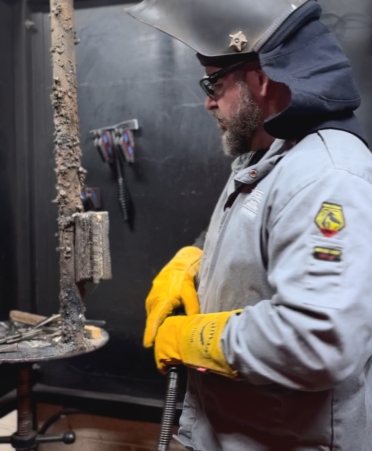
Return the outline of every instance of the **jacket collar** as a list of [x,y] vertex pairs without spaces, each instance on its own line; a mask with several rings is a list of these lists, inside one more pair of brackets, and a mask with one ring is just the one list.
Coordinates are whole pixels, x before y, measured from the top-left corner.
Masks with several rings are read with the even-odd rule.
[[249,165],[254,152],[250,152],[239,157],[233,162],[232,167],[233,172],[236,174],[234,178],[235,184],[235,189],[239,187],[242,184],[251,184],[256,183],[267,175],[284,156],[288,151],[296,145],[296,141],[292,140],[286,140],[276,139],[270,148],[260,160],[257,164]]

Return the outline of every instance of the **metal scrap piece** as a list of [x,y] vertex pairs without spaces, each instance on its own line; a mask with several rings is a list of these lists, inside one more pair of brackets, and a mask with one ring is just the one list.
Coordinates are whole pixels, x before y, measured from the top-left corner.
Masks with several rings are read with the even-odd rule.
[[17,352],[18,350],[18,344],[12,344],[8,345],[4,345],[0,346],[0,353],[11,352]]
[[34,326],[34,329],[38,329],[61,319],[61,315],[59,314],[55,314],[48,318],[44,319],[38,323]]
[[90,281],[97,284],[101,280],[106,280],[111,279],[112,275],[111,270],[111,261],[109,247],[109,218],[107,212],[89,212],[75,215],[75,224],[76,230],[75,247],[76,251],[75,255],[76,283]]

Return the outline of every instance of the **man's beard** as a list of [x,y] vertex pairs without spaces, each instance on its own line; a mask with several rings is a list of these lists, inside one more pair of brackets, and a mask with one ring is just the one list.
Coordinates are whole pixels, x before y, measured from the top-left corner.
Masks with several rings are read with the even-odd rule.
[[239,156],[250,151],[251,147],[252,138],[262,122],[263,116],[262,110],[253,98],[251,91],[247,85],[243,82],[238,82],[239,86],[239,93],[238,98],[234,107],[234,111],[230,119],[226,119],[218,109],[212,111],[213,116],[222,122],[224,126],[222,140],[223,149],[225,154],[229,156]]

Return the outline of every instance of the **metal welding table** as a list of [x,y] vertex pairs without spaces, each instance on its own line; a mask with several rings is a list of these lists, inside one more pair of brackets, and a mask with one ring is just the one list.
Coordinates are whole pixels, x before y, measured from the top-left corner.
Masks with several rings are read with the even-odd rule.
[[69,431],[57,436],[39,435],[33,428],[33,418],[31,396],[32,386],[31,379],[33,363],[49,360],[67,358],[91,352],[103,346],[107,342],[109,337],[106,331],[101,329],[101,337],[98,339],[85,339],[84,347],[78,347],[60,343],[48,346],[43,346],[33,345],[31,341],[27,341],[19,343],[17,351],[4,353],[0,354],[0,363],[5,364],[15,364],[19,365],[17,377],[17,430],[12,436],[0,437],[0,444],[11,444],[15,449],[20,451],[33,450],[40,443],[62,442],[66,444],[70,444],[74,443],[76,438],[74,432]]

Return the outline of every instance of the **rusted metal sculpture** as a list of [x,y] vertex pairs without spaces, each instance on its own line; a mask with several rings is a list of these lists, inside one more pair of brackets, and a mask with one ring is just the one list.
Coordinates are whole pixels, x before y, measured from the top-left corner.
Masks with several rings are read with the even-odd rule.
[[62,338],[64,342],[71,342],[83,346],[84,330],[84,309],[80,293],[75,281],[75,222],[74,215],[83,211],[80,193],[84,183],[85,171],[81,166],[81,154],[79,135],[79,125],[77,101],[77,89],[75,55],[75,37],[73,21],[73,0],[50,0],[51,19],[53,82],[52,104],[54,109],[55,141],[55,148],[57,183],[58,225],[60,264],[60,310],[62,317]]

